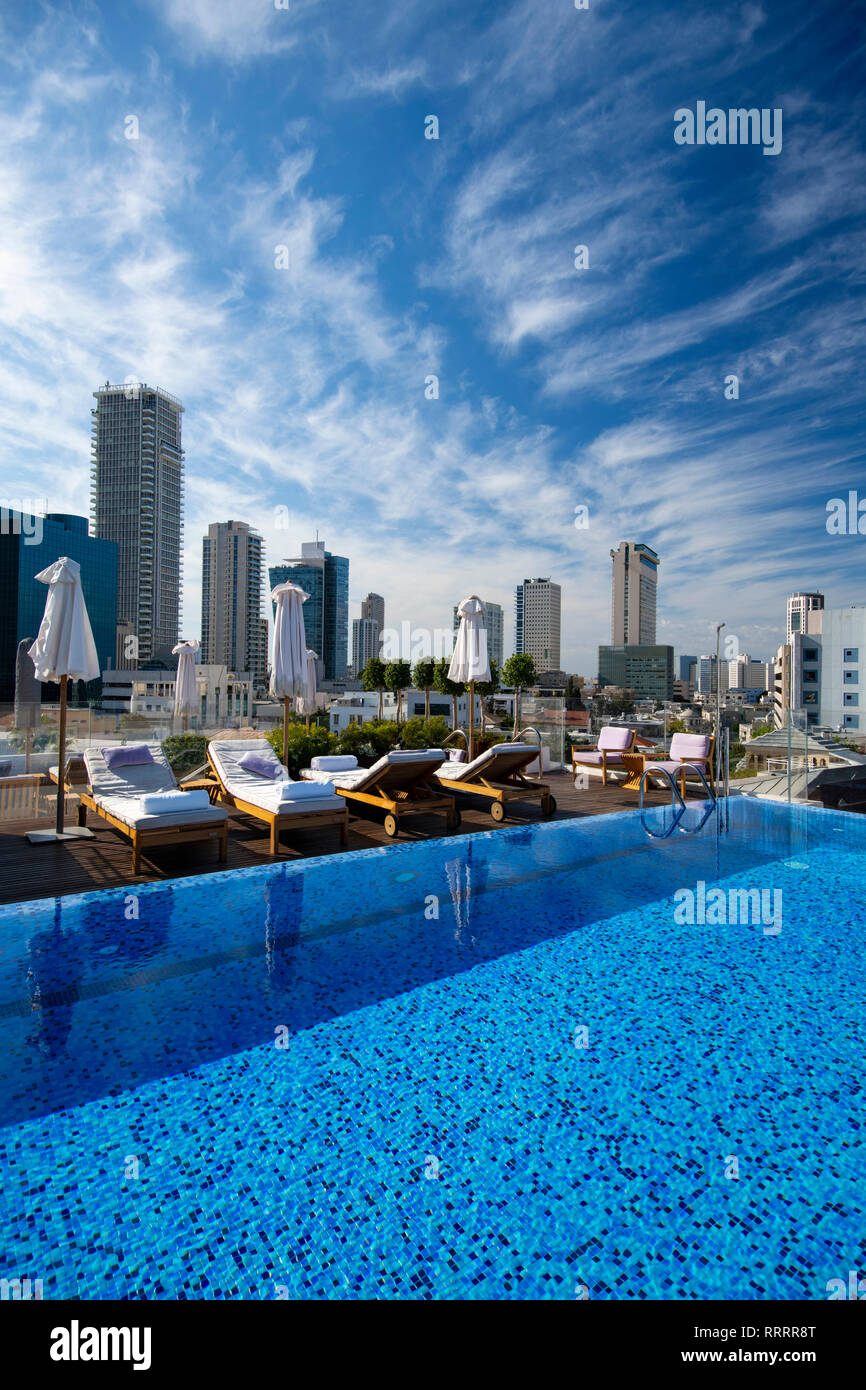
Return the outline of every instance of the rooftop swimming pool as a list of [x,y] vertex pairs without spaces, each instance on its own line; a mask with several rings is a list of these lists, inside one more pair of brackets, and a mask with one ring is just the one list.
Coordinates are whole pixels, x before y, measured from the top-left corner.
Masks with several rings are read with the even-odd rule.
[[[637,812],[511,829],[0,908],[0,1278],[40,1280],[43,1298],[826,1299],[828,1282],[859,1267],[864,1229],[863,1054],[866,819],[732,797],[723,831],[716,811],[698,831],[699,803],[667,838],[650,838]],[[650,811],[644,824],[659,837],[670,825],[669,812]]]

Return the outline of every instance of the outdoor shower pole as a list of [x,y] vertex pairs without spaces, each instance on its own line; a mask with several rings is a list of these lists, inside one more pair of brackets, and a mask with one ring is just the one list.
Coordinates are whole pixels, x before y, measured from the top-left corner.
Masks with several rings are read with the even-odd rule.
[[721,756],[720,737],[721,733],[720,718],[721,703],[720,698],[720,630],[727,624],[723,622],[716,625],[716,708],[715,731],[716,775],[716,789],[720,780],[721,762]]

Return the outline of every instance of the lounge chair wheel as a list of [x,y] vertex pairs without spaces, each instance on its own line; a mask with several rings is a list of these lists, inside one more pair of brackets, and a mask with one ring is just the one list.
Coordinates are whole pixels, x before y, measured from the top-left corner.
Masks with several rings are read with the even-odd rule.
[[505,811],[503,804],[497,801],[492,801],[490,811],[492,817],[496,822],[500,822],[504,819]]
[[450,814],[448,821],[448,828],[452,830],[458,830],[462,822],[461,812],[455,809],[455,811]]
[[384,822],[384,826],[386,833],[389,837],[395,837],[397,833],[397,820],[395,816],[390,813],[386,815]]
[[554,814],[557,808],[557,804],[555,798],[551,795],[542,801],[542,812],[545,817],[548,817]]

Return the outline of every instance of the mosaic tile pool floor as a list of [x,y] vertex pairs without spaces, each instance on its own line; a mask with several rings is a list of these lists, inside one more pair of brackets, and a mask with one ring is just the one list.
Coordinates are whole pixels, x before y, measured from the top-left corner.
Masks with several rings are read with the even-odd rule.
[[[648,840],[636,813],[548,824],[150,886],[0,909],[0,1277],[39,1279],[48,1298],[369,1298],[826,1299],[826,1282],[864,1264],[862,1021],[864,1014],[863,818],[733,800],[728,832],[718,835],[715,814],[698,834]],[[768,935],[760,924],[678,925],[672,895],[699,883],[783,890],[782,932]],[[652,811],[646,823],[660,830],[665,813]]]

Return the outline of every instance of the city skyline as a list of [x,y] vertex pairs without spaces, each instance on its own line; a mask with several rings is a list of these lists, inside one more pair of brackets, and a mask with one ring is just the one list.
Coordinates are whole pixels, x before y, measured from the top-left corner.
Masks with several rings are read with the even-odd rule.
[[[865,341],[856,297],[865,255],[854,229],[864,185],[863,95],[848,66],[847,17],[795,0],[706,14],[690,5],[498,6],[477,10],[412,2],[335,13],[300,1],[284,11],[247,0],[216,8],[175,0],[143,0],[140,7],[5,12],[0,22],[7,60],[0,112],[4,128],[1,293],[0,462],[7,497],[46,496],[51,512],[86,513],[89,395],[97,381],[151,381],[175,393],[186,405],[185,634],[197,630],[201,601],[196,562],[200,537],[214,518],[243,515],[275,558],[292,536],[327,533],[336,553],[352,556],[351,611],[369,588],[389,594],[389,623],[439,627],[458,594],[477,592],[508,610],[520,575],[553,574],[563,588],[565,667],[588,671],[609,623],[608,550],[621,536],[638,535],[664,558],[664,599],[656,639],[684,651],[705,651],[721,619],[746,650],[770,654],[787,596],[798,589],[863,598],[863,534],[828,527],[832,499],[848,500],[864,470],[858,430]],[[785,108],[784,147],[776,159],[750,148],[676,144],[673,112],[705,96],[736,107],[751,93],[758,105]],[[672,50],[690,53],[687,76],[654,60]],[[438,139],[424,138],[429,114],[438,116]]]

